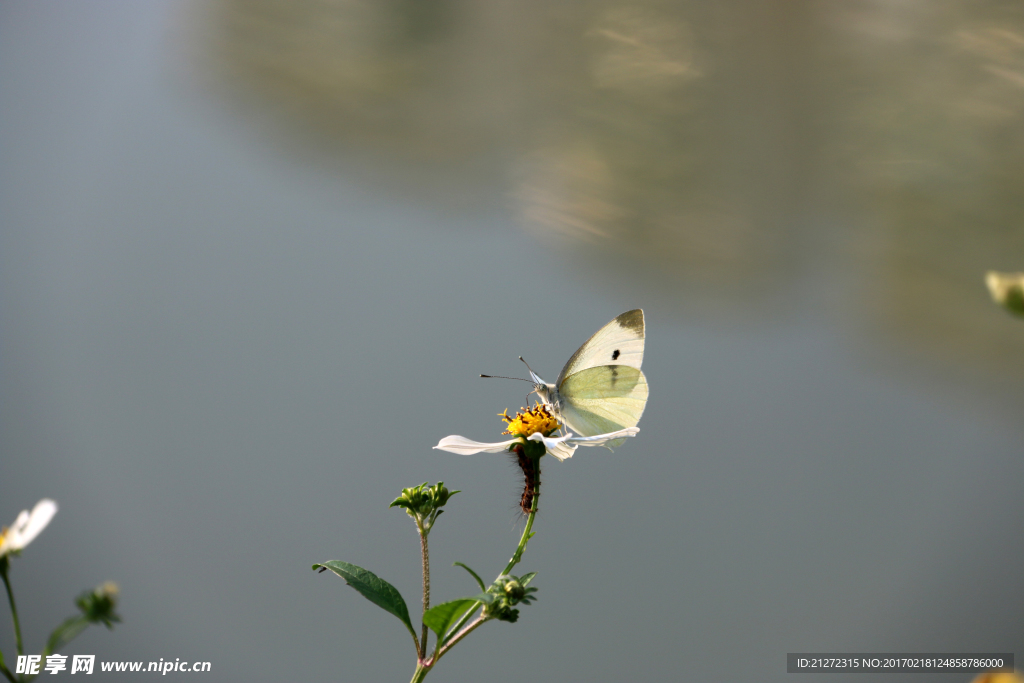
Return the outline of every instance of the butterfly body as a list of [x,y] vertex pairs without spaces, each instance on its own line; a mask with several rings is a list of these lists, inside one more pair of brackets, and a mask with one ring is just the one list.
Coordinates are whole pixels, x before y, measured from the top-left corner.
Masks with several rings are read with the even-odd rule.
[[548,383],[530,370],[536,392],[541,401],[552,406],[561,421],[572,431],[582,436],[592,436],[636,426],[644,410],[648,396],[648,387],[646,378],[640,368],[644,355],[645,328],[643,310],[634,309],[619,316],[600,329],[578,349],[564,366],[555,383]]

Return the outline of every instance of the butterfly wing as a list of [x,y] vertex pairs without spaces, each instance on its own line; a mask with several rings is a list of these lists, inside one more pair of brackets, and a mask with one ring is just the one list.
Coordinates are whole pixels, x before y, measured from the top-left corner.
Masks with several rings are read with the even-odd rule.
[[[581,370],[566,377],[559,387],[560,414],[564,423],[574,432],[582,436],[593,436],[636,426],[644,411],[648,396],[648,386],[645,376],[638,368],[621,365],[602,365]],[[608,446],[619,446],[625,440],[616,440]]]
[[564,366],[554,385],[560,390],[564,380],[575,374],[594,367],[614,365],[640,369],[644,352],[645,330],[644,315],[642,309],[635,309],[622,314],[600,329],[579,348]]

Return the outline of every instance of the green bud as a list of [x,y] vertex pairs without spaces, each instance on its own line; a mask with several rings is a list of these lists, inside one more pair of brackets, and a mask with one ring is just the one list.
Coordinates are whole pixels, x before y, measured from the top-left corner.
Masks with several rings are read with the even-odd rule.
[[76,604],[87,620],[93,623],[101,623],[109,628],[113,628],[113,622],[121,621],[120,617],[114,612],[119,594],[119,587],[113,582],[108,581],[91,591],[86,591],[76,600]]
[[518,619],[520,610],[511,608],[505,608],[495,615],[498,620],[505,621],[509,623],[515,623]]
[[448,502],[449,498],[460,491],[451,491],[440,482],[431,487],[425,482],[420,485],[402,490],[402,494],[391,503],[388,507],[401,507],[406,509],[407,514],[415,519],[425,532],[429,531],[437,517],[442,512],[441,508]]
[[525,594],[525,588],[520,584],[518,580],[512,580],[505,583],[503,590],[510,600],[510,601],[517,602],[523,598]]
[[411,516],[415,516],[420,510],[424,503],[425,497],[422,489],[428,485],[425,483],[418,486],[402,489],[402,494],[391,503],[389,507],[404,507]]
[[[518,604],[528,605],[536,598],[532,594],[538,589],[526,587],[519,577],[508,575],[499,576],[487,591],[487,595],[492,599],[485,603],[483,612],[485,616],[512,623],[517,621],[519,614],[519,610],[512,607]],[[529,575],[531,580],[533,575]]]

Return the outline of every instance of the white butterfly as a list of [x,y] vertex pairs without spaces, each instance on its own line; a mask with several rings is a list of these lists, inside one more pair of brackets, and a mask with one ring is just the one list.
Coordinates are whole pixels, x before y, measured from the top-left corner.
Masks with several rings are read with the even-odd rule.
[[[620,315],[599,330],[578,349],[564,366],[554,384],[547,383],[530,369],[530,375],[535,384],[535,391],[543,402],[551,405],[561,420],[568,428],[584,437],[609,433],[636,426],[642,415],[648,398],[648,387],[646,379],[640,368],[643,359],[645,338],[644,315],[642,309],[635,309]],[[619,439],[607,444],[615,447],[625,440]]]

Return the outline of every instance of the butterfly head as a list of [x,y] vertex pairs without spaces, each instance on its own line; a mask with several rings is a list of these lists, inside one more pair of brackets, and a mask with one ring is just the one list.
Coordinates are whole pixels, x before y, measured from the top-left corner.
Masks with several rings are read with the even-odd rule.
[[[540,402],[551,406],[557,411],[560,406],[560,399],[557,388],[554,384],[547,383],[527,365],[530,376],[534,384],[534,391],[531,393],[536,393]],[[520,357],[520,360],[526,361]]]
[[545,383],[541,378],[535,376],[534,380],[535,382],[534,390],[540,402],[551,406],[558,410],[560,403],[560,398],[557,389],[554,384]]

